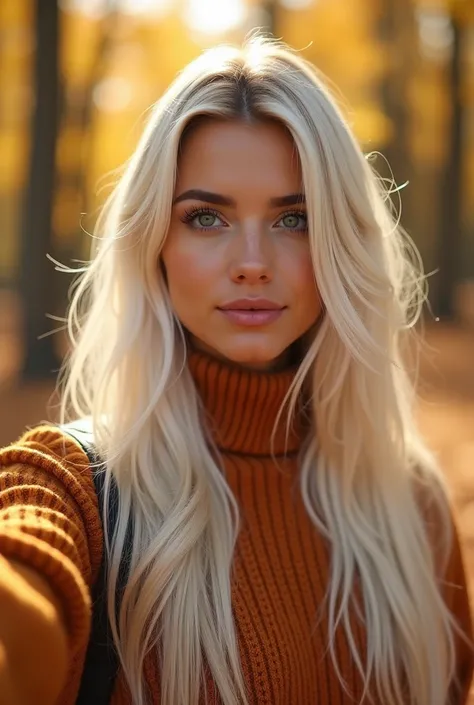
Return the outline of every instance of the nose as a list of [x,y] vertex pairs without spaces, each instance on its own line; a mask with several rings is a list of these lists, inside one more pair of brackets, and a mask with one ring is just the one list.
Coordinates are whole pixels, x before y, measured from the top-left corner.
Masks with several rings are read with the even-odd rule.
[[259,283],[263,283],[271,281],[272,277],[272,272],[271,257],[265,242],[265,238],[264,234],[252,230],[251,232],[241,233],[237,236],[235,250],[233,254],[231,266],[231,277],[235,282]]

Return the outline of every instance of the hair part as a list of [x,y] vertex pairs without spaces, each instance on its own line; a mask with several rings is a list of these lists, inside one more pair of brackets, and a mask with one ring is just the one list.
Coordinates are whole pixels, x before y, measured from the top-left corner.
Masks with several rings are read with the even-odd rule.
[[[447,511],[440,473],[417,432],[412,413],[413,391],[400,351],[400,336],[419,316],[424,296],[418,253],[392,217],[383,187],[359,148],[343,116],[314,67],[281,44],[253,36],[242,48],[220,47],[206,52],[185,69],[155,106],[141,140],[97,223],[98,242],[94,257],[75,293],[69,313],[69,331],[74,343],[63,400],[63,415],[91,416],[98,449],[107,462],[105,508],[112,477],[119,489],[118,519],[112,540],[105,543],[109,561],[108,602],[114,639],[135,705],[148,703],[143,674],[145,654],[155,648],[160,667],[162,705],[197,705],[205,659],[224,705],[247,703],[231,606],[231,568],[239,527],[238,508],[203,429],[197,392],[187,367],[185,338],[172,310],[159,258],[169,225],[180,145],[188,131],[202,119],[277,120],[291,132],[300,160],[307,203],[311,252],[325,314],[302,361],[289,396],[288,425],[304,389],[311,401],[312,429],[300,456],[300,489],[309,516],[330,545],[332,558],[326,604],[330,629],[330,652],[341,679],[332,637],[342,627],[369,696],[388,705],[405,705],[407,687],[412,705],[444,705],[454,668],[453,625],[438,588],[438,579],[414,486],[426,482],[444,519]],[[134,520],[129,577],[116,617],[115,592],[129,520]],[[358,653],[349,615],[356,608],[367,632],[367,654]],[[352,590],[356,575],[361,583],[362,605],[353,605]]]

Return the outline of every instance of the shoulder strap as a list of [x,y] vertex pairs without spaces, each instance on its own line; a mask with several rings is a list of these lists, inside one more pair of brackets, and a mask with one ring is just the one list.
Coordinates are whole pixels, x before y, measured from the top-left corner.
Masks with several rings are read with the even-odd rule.
[[[107,570],[105,550],[98,577],[93,590],[93,607],[91,631],[78,697],[75,705],[109,705],[118,669],[119,662],[113,640],[107,612],[106,586]],[[93,442],[92,432],[85,419],[62,426],[61,430],[74,438],[81,446],[87,455],[92,468],[94,483],[99,502],[99,509],[103,524],[103,507],[102,496],[104,480],[104,467],[96,453]],[[111,502],[111,511],[108,518],[110,531],[113,532],[116,516],[115,503]]]

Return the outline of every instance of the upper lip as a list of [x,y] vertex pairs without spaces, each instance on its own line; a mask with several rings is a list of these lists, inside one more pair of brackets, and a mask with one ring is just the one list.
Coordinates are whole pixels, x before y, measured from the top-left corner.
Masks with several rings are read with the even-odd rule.
[[264,298],[244,298],[228,302],[218,307],[223,310],[277,310],[285,308],[285,307],[278,303]]

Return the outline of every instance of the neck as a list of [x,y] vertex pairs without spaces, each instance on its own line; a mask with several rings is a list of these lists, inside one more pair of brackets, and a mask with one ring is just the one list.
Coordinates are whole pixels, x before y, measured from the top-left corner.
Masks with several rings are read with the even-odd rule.
[[288,435],[286,430],[288,415],[288,407],[285,398],[291,386],[297,367],[292,367],[277,371],[263,371],[251,369],[212,357],[206,353],[194,351],[189,357],[189,367],[202,401],[208,426],[214,441],[219,449],[225,452],[253,455],[279,455],[295,453],[300,447],[302,432],[301,415],[297,414],[290,424]]

